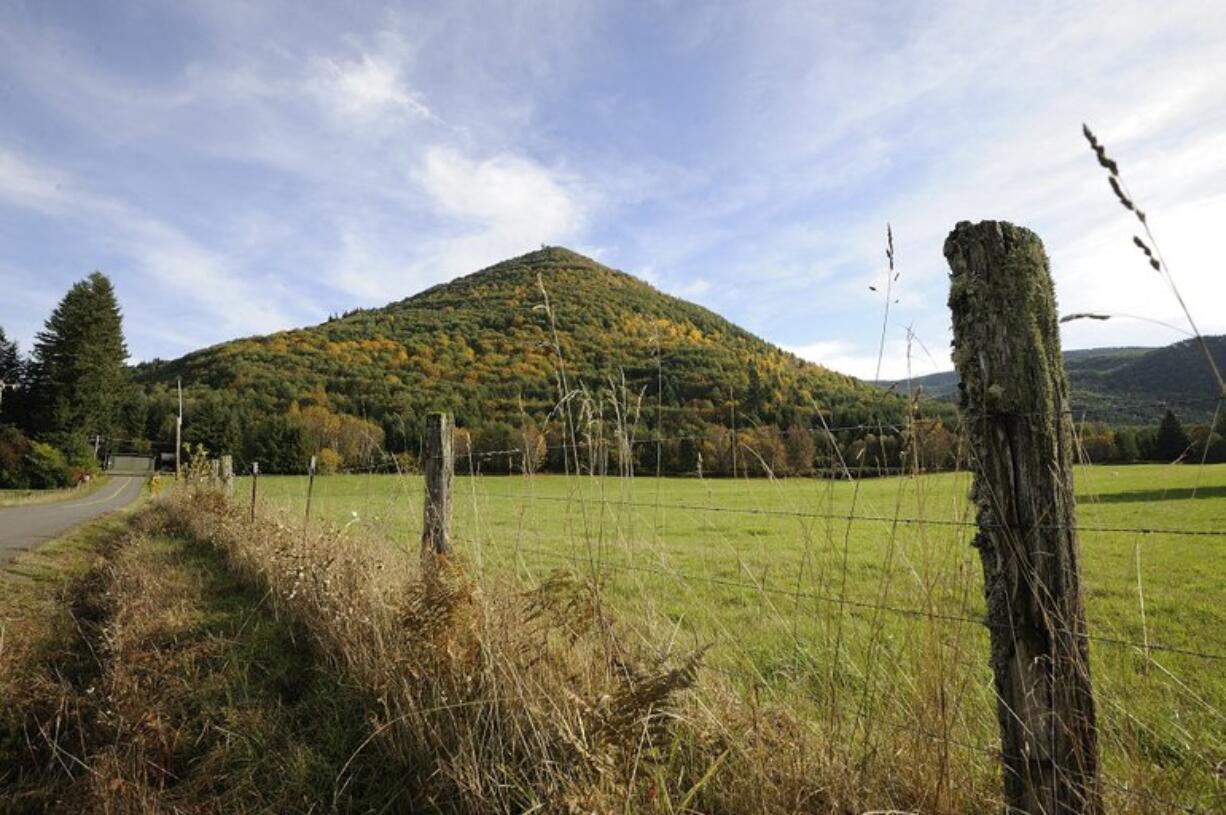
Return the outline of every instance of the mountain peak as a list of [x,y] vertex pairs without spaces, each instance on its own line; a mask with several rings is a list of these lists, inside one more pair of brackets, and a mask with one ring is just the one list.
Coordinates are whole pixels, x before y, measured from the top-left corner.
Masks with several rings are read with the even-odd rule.
[[[384,308],[364,309],[313,327],[224,343],[145,372],[145,380],[172,383],[176,376],[257,405],[262,412],[284,412],[293,402],[323,404],[333,410],[369,417],[402,435],[430,410],[449,409],[461,427],[519,427],[527,420],[542,426],[557,421],[558,365],[564,359],[569,387],[580,389],[593,411],[606,411],[614,401],[622,415],[653,404],[649,423],[660,423],[662,432],[701,434],[735,421],[737,427],[816,428],[824,422],[851,424],[902,412],[902,400],[853,379],[801,360],[698,305],[658,291],[645,282],[562,246],[547,246],[433,287]],[[544,312],[542,283],[551,307]]]

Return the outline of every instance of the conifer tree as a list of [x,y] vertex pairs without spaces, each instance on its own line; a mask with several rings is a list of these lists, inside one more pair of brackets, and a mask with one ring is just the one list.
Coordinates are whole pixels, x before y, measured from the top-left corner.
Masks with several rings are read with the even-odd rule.
[[1184,454],[1190,443],[1189,437],[1178,419],[1169,408],[1160,423],[1155,440],[1155,451],[1160,459],[1168,461],[1174,461]]
[[127,351],[122,330],[122,315],[110,280],[98,271],[74,284],[49,317],[42,331],[37,334],[32,357],[30,374],[32,403],[37,409],[33,418],[38,430],[45,433],[112,434],[118,423],[118,409],[125,394],[126,374],[124,367]]
[[0,327],[0,379],[10,383],[19,378],[21,370],[20,359],[16,342],[8,339],[3,327]]
[[14,387],[20,383],[23,373],[23,367],[16,342],[8,339],[2,327],[0,327],[0,422],[4,422],[16,414],[15,407],[18,394],[14,393]]

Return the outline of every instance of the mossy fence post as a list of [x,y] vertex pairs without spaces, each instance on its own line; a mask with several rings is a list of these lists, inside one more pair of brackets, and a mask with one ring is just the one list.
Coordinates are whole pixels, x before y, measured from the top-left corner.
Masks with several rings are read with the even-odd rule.
[[317,459],[315,455],[312,455],[309,460],[308,467],[308,483],[304,521],[303,536],[303,545],[305,546],[308,534],[314,484],[316,472]]
[[454,469],[452,430],[453,426],[451,418],[447,413],[432,413],[427,417],[424,464],[425,484],[425,499],[422,541],[422,554],[450,555],[451,550],[451,491]]
[[259,473],[259,466],[258,461],[253,461],[251,471],[252,478],[251,493],[250,520],[254,522],[256,513],[257,496],[257,492]]
[[222,485],[224,493],[227,498],[233,497],[234,485],[234,479],[233,456],[228,454],[221,456],[220,460],[221,476]]
[[1072,465],[1074,443],[1053,286],[1042,242],[1034,233],[1006,222],[958,223],[943,249],[951,270],[949,304],[953,317],[954,361],[960,377],[960,405],[970,445],[974,478],[970,496],[977,509],[979,530],[974,540],[982,565],[1002,749],[1006,812],[1051,815],[1101,813],[1095,708],[1091,682],[1076,530]]

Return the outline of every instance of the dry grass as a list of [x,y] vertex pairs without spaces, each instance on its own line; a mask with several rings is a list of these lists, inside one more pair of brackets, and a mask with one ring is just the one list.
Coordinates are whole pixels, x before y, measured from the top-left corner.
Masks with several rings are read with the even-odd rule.
[[384,803],[367,779],[380,770],[359,761],[351,765],[352,788],[335,796],[332,787],[338,771],[364,739],[362,709],[354,696],[316,668],[318,660],[303,631],[262,608],[263,594],[230,573],[212,548],[152,534],[147,514],[130,529],[124,517],[109,518],[25,558],[4,575],[0,603],[5,635],[0,658],[0,812],[300,812],[336,802],[343,811],[378,811]]
[[0,701],[0,812],[43,811],[45,802],[53,800],[60,784],[80,773],[88,719],[88,689],[96,680],[100,669],[87,644],[103,616],[99,603],[99,587],[104,580],[105,555],[126,527],[127,519],[120,515],[87,526],[18,559],[0,573]]
[[[297,525],[259,516],[254,522],[206,488],[167,497],[156,509],[166,532],[209,543],[224,552],[233,569],[268,589],[273,607],[300,622],[343,683],[363,690],[369,737],[361,750],[396,768],[410,809],[449,812],[640,812],[799,813],[910,809],[932,812],[986,812],[994,809],[993,791],[983,785],[982,759],[951,758],[950,745],[935,749],[931,737],[882,726],[867,750],[840,719],[830,730],[799,708],[738,691],[721,674],[701,668],[701,654],[670,652],[670,631],[637,619],[634,626],[615,620],[602,602],[600,585],[559,571],[529,589],[501,582],[474,583],[463,564],[434,559],[425,566],[354,536],[325,531],[305,538]],[[916,709],[916,722],[949,715]],[[958,677],[932,677],[934,682],[958,682]]]
[[[321,525],[305,537],[299,524],[249,514],[199,482],[156,500],[128,533],[115,527],[55,602],[54,624],[10,638],[0,668],[7,732],[0,778],[0,810],[141,812],[731,813],[998,812],[996,757],[949,736],[965,677],[939,657],[922,666],[881,666],[881,691],[890,701],[863,711],[831,711],[820,697],[784,696],[764,685],[746,687],[671,644],[679,639],[666,620],[615,620],[598,583],[561,571],[531,584],[474,580],[465,562],[416,559]],[[1158,811],[1145,801],[1112,796],[1113,812]],[[925,650],[940,654],[945,633],[933,626]]]
[[561,574],[531,592],[481,593],[456,565],[440,560],[421,570],[397,558],[371,558],[371,549],[327,533],[303,539],[297,530],[260,518],[253,523],[207,490],[168,498],[158,509],[168,531],[212,543],[226,553],[235,569],[268,586],[275,605],[301,623],[343,679],[367,695],[370,736],[362,750],[378,751],[402,770],[401,783],[414,808],[459,812],[606,812],[672,794],[697,796],[702,778],[683,775],[661,790],[652,781],[676,737],[678,694],[694,682],[696,655],[670,656],[641,646],[629,647],[600,607],[597,587]]

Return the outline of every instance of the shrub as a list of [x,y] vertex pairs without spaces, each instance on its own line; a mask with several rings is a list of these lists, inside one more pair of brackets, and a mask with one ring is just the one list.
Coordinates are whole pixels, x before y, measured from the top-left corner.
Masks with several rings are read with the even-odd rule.
[[341,455],[336,451],[330,448],[322,448],[317,455],[317,473],[324,475],[330,475],[338,472],[342,463]]
[[39,442],[31,442],[30,451],[26,458],[26,466],[31,487],[39,489],[50,489],[66,487],[72,483],[70,470],[63,453],[51,445]]
[[15,489],[24,489],[30,487],[27,459],[31,451],[31,441],[14,426],[8,425],[0,427],[0,488]]
[[65,460],[71,470],[79,471],[83,477],[86,474],[95,474],[101,470],[93,447],[83,434],[67,434],[57,446],[63,452]]

